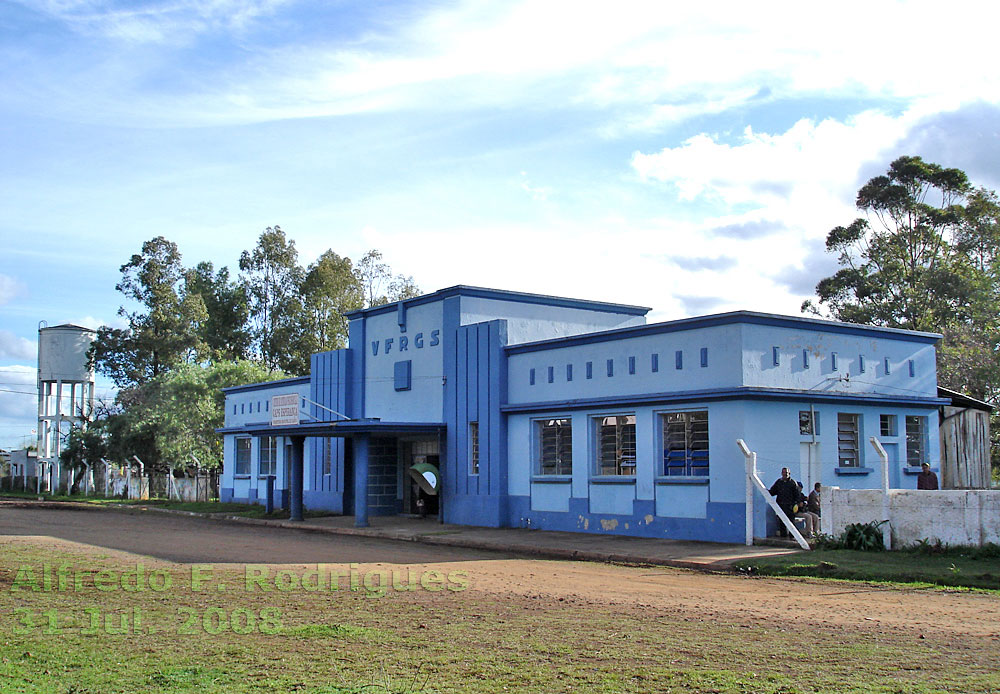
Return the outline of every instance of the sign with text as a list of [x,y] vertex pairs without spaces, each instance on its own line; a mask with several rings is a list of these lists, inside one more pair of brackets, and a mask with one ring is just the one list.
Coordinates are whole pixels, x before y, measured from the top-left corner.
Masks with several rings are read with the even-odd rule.
[[299,414],[299,401],[300,397],[298,394],[272,395],[270,409],[272,426],[281,426],[296,425],[300,423]]

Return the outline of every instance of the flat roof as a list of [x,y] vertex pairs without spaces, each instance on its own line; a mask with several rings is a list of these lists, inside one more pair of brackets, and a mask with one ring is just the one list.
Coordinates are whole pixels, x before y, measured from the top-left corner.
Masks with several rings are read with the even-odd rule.
[[701,328],[742,323],[792,328],[809,328],[827,332],[865,336],[877,335],[889,339],[923,342],[932,344],[943,338],[940,334],[905,330],[893,328],[846,323],[813,318],[741,310],[637,326],[613,329],[519,344],[505,347],[508,354],[513,354],[546,350],[560,347],[594,343],[640,336],[683,331]]
[[444,431],[446,427],[445,423],[429,422],[404,422],[384,421],[376,419],[361,419],[357,420],[319,421],[306,422],[295,425],[273,426],[268,423],[247,424],[243,426],[218,428],[216,432],[222,434],[242,434],[258,436],[305,436],[316,437],[323,436],[348,437],[363,434],[385,435],[426,434],[436,434]]
[[472,297],[532,304],[540,304],[558,307],[569,308],[644,316],[652,309],[648,307],[607,302],[486,288],[467,285],[456,285],[416,297],[365,309],[361,309],[343,314],[350,319],[395,311],[400,303],[407,307],[430,303],[454,296]]
[[312,376],[301,376],[270,381],[222,388],[222,392],[226,393],[259,390],[284,385],[293,385],[299,383],[309,383]]

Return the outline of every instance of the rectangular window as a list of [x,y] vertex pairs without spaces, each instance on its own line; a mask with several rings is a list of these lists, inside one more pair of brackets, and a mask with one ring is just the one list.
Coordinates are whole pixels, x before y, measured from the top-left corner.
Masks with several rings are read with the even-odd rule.
[[880,435],[883,437],[894,437],[898,435],[897,416],[895,415],[884,415],[880,415]]
[[820,416],[818,412],[810,411],[799,411],[799,429],[800,435],[819,435]]
[[858,467],[860,463],[859,438],[859,416],[855,414],[838,413],[838,463],[840,467]]
[[333,440],[330,436],[323,439],[323,474],[328,475],[332,474]]
[[470,470],[471,475],[479,475],[479,431],[478,422],[469,422]]
[[664,476],[707,476],[709,472],[709,456],[708,415],[706,411],[669,413],[662,415],[664,454]]
[[572,475],[572,428],[570,419],[552,419],[537,422],[537,433],[539,445],[539,450],[537,471],[538,475]]
[[930,462],[928,458],[927,431],[927,416],[905,416],[907,462],[908,466],[919,466],[926,462]]
[[617,476],[631,476],[635,475],[636,457],[635,415],[621,415],[617,416],[602,417],[597,419],[597,442],[598,456],[596,473],[600,475]]
[[236,475],[250,475],[251,451],[251,439],[244,437],[235,439],[235,469],[234,471]]
[[259,458],[258,475],[275,475],[277,468],[277,437],[271,436],[266,436],[259,439]]
[[700,348],[700,361],[701,367],[708,367],[708,348]]

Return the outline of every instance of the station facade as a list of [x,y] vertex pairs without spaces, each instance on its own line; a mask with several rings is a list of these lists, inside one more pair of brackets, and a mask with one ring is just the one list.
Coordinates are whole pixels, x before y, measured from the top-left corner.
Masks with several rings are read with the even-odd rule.
[[[446,523],[732,542],[744,541],[747,510],[745,460],[735,441],[742,438],[757,454],[759,475],[768,485],[787,466],[808,492],[814,482],[846,488],[880,488],[880,462],[868,438],[877,437],[889,455],[890,487],[913,488],[922,462],[939,467],[938,408],[947,401],[937,397],[935,345],[940,335],[742,311],[646,325],[649,308],[460,286],[349,314],[349,348],[312,355],[310,376],[227,389],[221,500],[262,503],[268,474],[275,476],[275,502],[301,514],[302,507],[355,515],[357,525],[367,525],[369,516],[415,513],[418,492],[407,471],[415,463],[428,462],[440,469],[440,488],[432,509]],[[271,418],[271,403],[284,394],[299,402],[298,423]],[[776,520],[760,500],[752,509],[755,536],[768,534]]]

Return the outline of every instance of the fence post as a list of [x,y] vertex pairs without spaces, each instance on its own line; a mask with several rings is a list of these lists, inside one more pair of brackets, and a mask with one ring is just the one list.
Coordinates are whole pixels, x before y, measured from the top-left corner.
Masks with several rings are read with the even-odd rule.
[[876,437],[872,436],[869,441],[875,449],[881,460],[882,513],[882,529],[884,546],[886,550],[891,550],[891,533],[890,512],[889,489],[889,468],[888,455],[881,443]]

